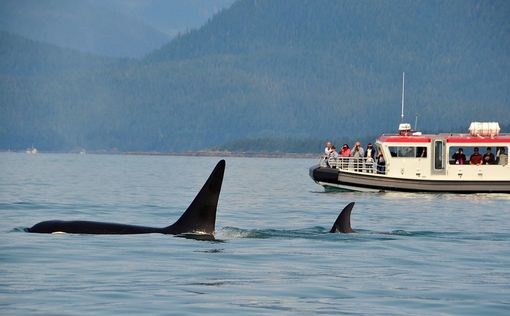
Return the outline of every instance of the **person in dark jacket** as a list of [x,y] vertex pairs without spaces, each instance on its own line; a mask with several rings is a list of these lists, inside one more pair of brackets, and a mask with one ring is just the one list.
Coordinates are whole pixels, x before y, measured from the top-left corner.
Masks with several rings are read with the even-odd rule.
[[377,173],[380,174],[385,174],[385,160],[383,155],[382,150],[379,149],[376,157],[377,169]]
[[466,160],[466,156],[465,155],[462,148],[460,148],[453,154],[452,159],[453,159],[455,164],[459,164],[461,165],[465,164]]
[[483,157],[483,164],[494,164],[495,162],[495,157],[493,153],[492,155],[491,148],[492,147],[487,147],[486,152]]

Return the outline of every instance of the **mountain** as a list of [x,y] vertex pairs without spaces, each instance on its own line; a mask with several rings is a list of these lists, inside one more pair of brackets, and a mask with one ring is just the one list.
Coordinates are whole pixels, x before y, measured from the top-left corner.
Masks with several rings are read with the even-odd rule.
[[[510,122],[510,24],[510,5],[505,1],[409,1],[405,0],[359,1],[295,0],[291,1],[241,0],[217,14],[201,28],[181,35],[140,60],[119,60],[97,61],[98,56],[91,56],[91,66],[73,70],[64,65],[56,67],[52,73],[34,73],[21,76],[10,67],[15,60],[0,64],[0,148],[24,148],[34,143],[38,148],[55,150],[68,148],[175,151],[267,145],[292,150],[293,146],[305,147],[301,140],[317,142],[372,137],[383,132],[394,131],[400,120],[401,75],[406,72],[406,116],[411,123],[418,114],[420,129],[424,131],[450,131],[463,126],[466,132],[471,121],[498,121],[506,127]],[[38,42],[24,48],[17,47],[26,41],[11,45],[12,51],[23,50],[28,64],[44,64]]]
[[2,75],[21,76],[42,76],[65,72],[81,72],[93,68],[97,68],[118,63],[123,60],[118,59],[98,56],[69,49],[63,49],[55,45],[30,40],[20,36],[0,31],[0,69]]
[[106,77],[99,71],[121,69],[133,64],[132,60],[102,57],[31,40],[4,32],[0,32],[0,148],[8,148],[19,149],[24,147],[26,143],[40,144],[42,148],[56,150],[76,147],[76,136],[90,128],[96,128],[95,121],[100,122],[102,113],[109,105],[102,109],[95,105],[96,100],[109,100],[110,93]]
[[1,0],[0,5],[0,30],[20,35],[35,40],[54,44],[63,47],[101,55],[116,57],[140,57],[152,50],[161,46],[170,40],[170,36],[142,22],[138,19],[104,7],[99,6],[90,1],[84,0],[80,1],[58,0]]
[[102,0],[88,0],[98,7],[103,7],[109,10],[121,13],[127,16],[135,17],[144,23],[164,33],[172,38],[189,30],[199,28],[209,20],[213,15],[230,6],[235,0],[110,0],[106,1]]

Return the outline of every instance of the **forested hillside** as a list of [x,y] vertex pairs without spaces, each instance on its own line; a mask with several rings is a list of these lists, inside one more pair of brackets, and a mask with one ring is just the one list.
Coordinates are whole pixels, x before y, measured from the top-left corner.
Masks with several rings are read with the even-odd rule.
[[[420,130],[431,131],[468,128],[470,121],[490,120],[508,126],[510,119],[510,5],[505,1],[334,1],[296,1],[241,0],[218,14],[201,28],[179,37],[141,60],[109,60],[85,55],[14,38],[7,34],[0,34],[9,41],[8,61],[0,62],[0,148],[23,148],[34,144],[42,149],[65,150],[75,148],[100,149],[177,151],[265,144],[276,147],[291,141],[295,147],[306,147],[301,141],[316,142],[326,138],[336,140],[370,136],[395,130],[400,118],[401,74],[406,71],[406,114],[410,123],[418,114]],[[67,59],[55,57],[76,54],[76,68]],[[43,67],[42,71],[24,71]]]
[[[45,76],[56,73],[75,72],[82,72],[90,69],[103,67],[108,65],[121,63],[123,60],[113,58],[101,57],[68,49],[63,49],[53,45],[34,41],[12,34],[0,30],[0,70],[2,75],[9,75],[14,77],[27,76]],[[123,61],[128,62],[128,59]]]

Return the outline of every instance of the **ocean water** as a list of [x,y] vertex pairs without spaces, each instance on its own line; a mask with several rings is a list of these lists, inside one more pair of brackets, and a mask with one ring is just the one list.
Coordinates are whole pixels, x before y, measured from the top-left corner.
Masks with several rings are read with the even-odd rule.
[[[0,310],[2,315],[151,315],[194,314],[247,315],[277,314],[288,315],[335,314],[358,315],[508,315],[510,311],[510,195],[482,195],[326,192],[308,177],[308,167],[318,162],[308,159],[228,158],[216,223],[216,241],[205,241],[157,234],[112,236],[57,234],[31,234],[22,230],[38,222],[51,219],[104,221],[163,227],[175,221],[192,200],[220,158],[149,156],[47,154],[35,155],[0,153]],[[352,215],[353,234],[328,234],[329,230],[341,209],[352,200],[356,202]]]

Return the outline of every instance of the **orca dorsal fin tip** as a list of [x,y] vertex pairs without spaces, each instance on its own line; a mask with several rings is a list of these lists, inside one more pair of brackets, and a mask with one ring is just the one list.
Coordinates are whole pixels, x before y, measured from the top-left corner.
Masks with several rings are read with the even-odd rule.
[[215,225],[217,205],[220,194],[226,163],[223,159],[218,162],[205,183],[190,205],[179,219],[173,224],[165,228],[164,232],[168,234],[180,234],[198,232],[212,235],[215,229]]
[[344,208],[340,213],[332,227],[330,231],[330,233],[334,233],[338,232],[343,233],[349,233],[353,232],[351,225],[350,216],[355,203],[356,202],[352,202],[348,204],[344,207]]

